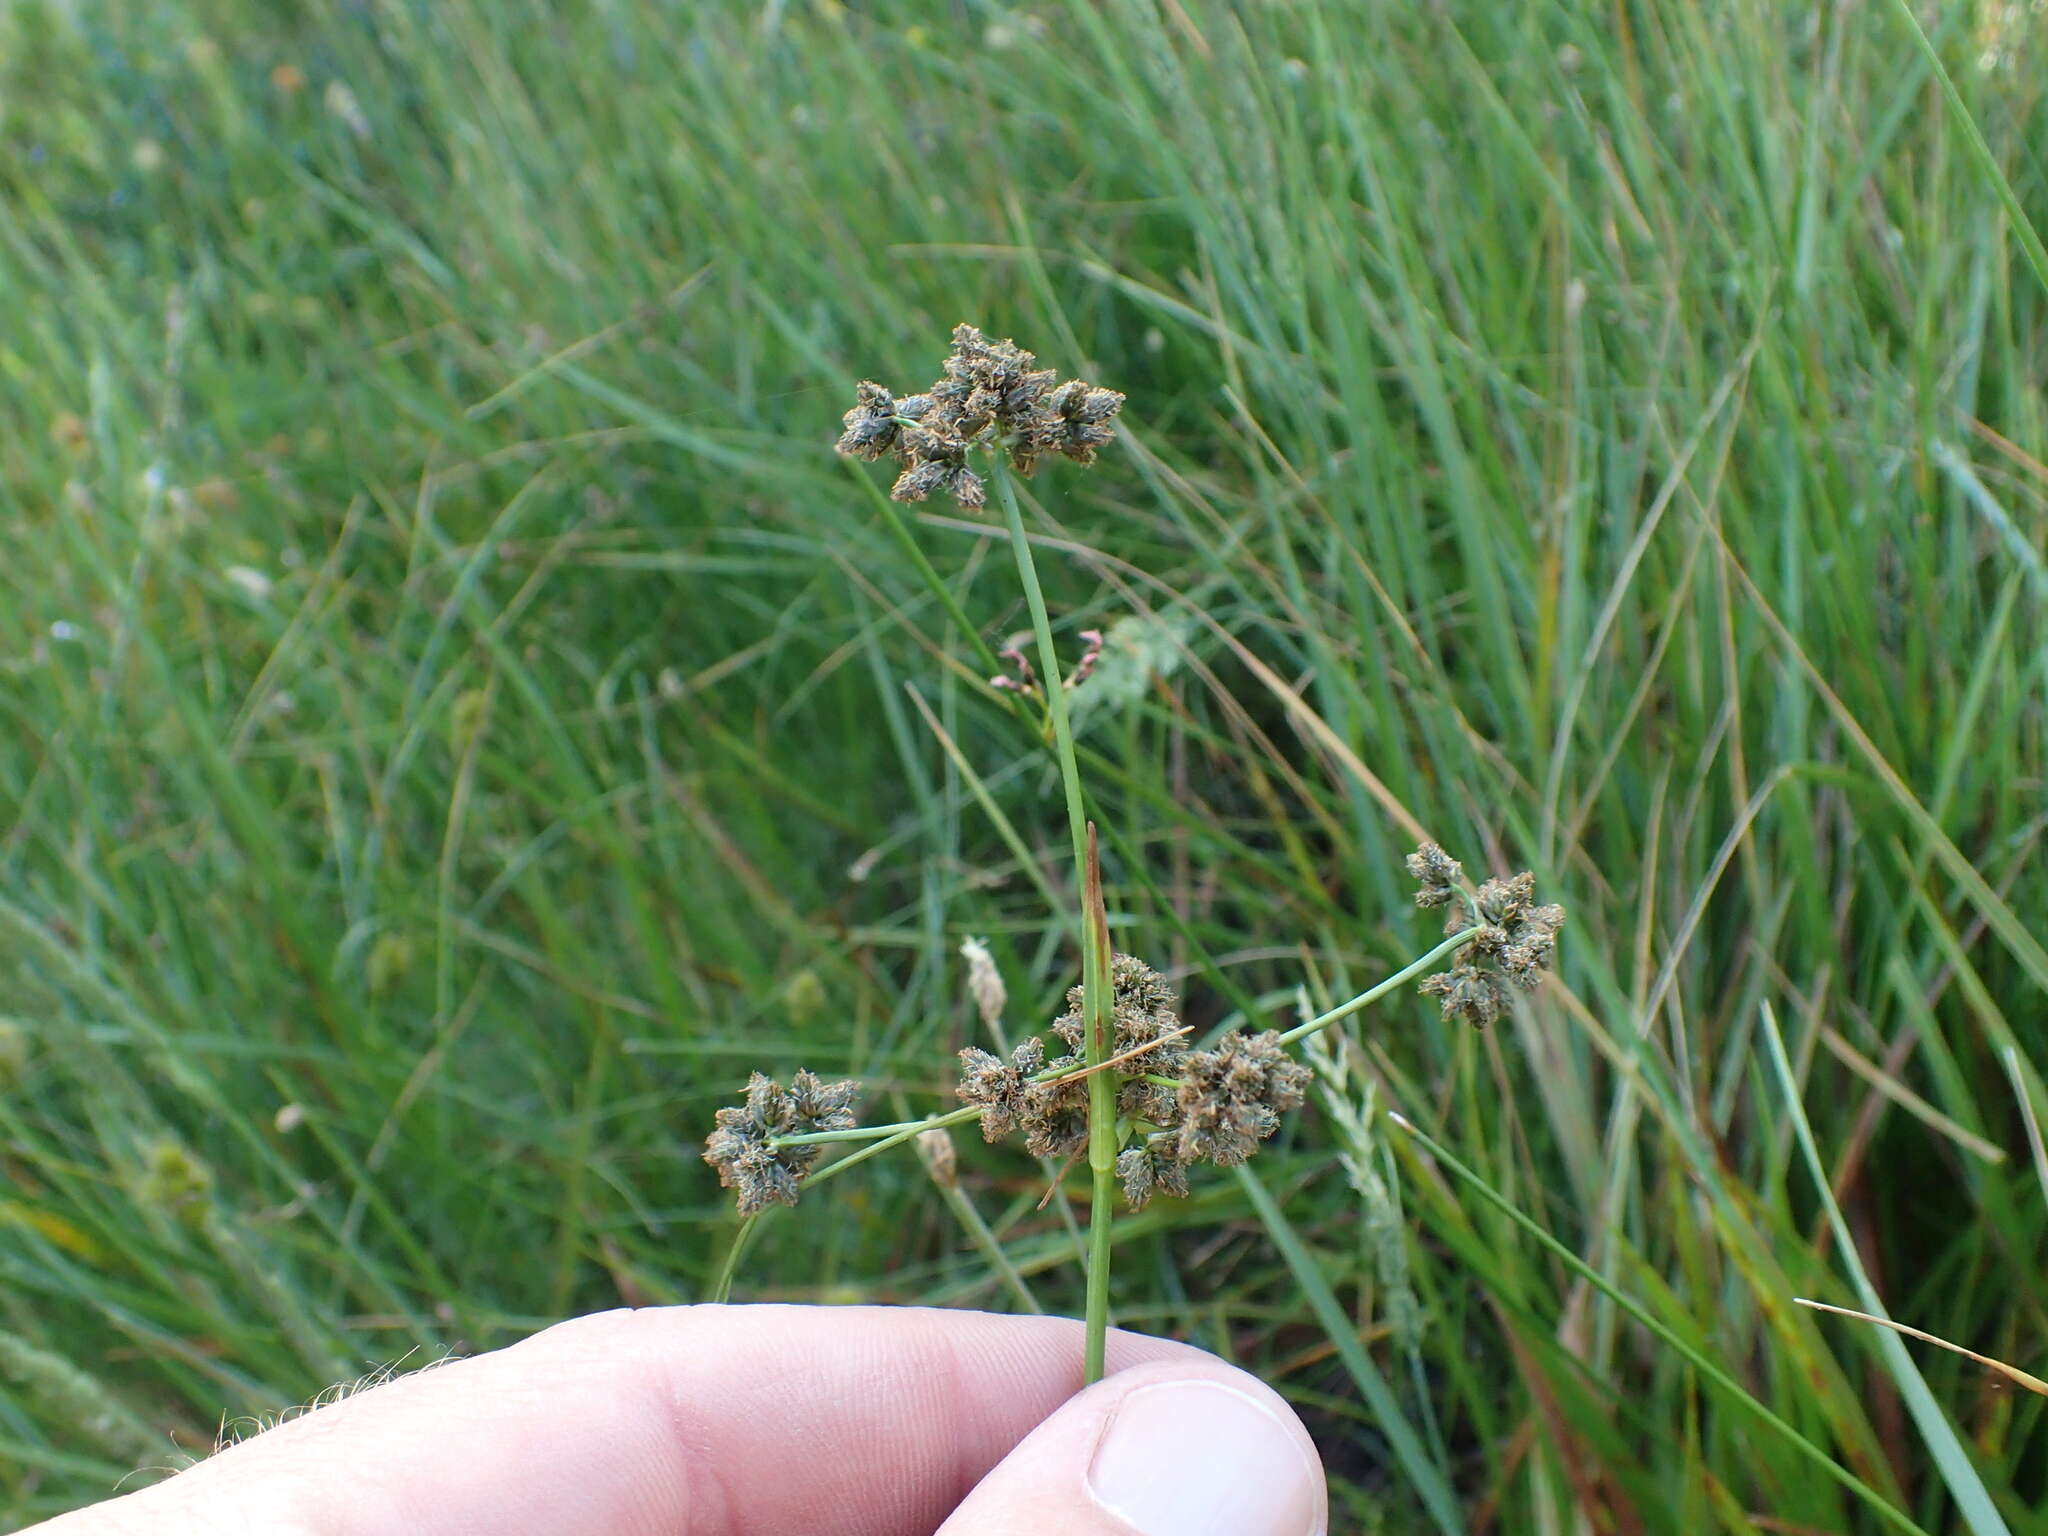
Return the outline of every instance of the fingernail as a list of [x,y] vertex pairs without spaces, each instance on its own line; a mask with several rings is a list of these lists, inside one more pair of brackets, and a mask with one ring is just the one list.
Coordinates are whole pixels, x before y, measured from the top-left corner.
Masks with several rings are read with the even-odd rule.
[[1089,1473],[1089,1488],[1096,1502],[1144,1536],[1322,1536],[1321,1472],[1293,1428],[1267,1406],[1222,1382],[1198,1379],[1146,1385],[1125,1396],[1099,1443]]

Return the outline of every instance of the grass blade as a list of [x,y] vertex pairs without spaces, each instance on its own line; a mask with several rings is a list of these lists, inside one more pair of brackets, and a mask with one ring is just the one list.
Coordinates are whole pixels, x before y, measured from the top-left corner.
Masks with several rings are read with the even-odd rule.
[[[1892,1333],[1879,1334],[1880,1351],[1970,1530],[1978,1536],[2011,1536],[1956,1434],[1903,1345]],[[1836,1238],[1835,1246],[1866,1309],[1881,1321],[1890,1320],[1857,1255],[1854,1239],[1834,1197],[1809,1126],[1774,1012],[1766,1002],[1761,1011],[1771,1058],[1798,1143]]]

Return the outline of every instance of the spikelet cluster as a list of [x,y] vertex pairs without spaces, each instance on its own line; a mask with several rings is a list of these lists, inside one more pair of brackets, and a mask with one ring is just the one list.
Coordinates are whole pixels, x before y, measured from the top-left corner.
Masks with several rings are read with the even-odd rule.
[[[1134,1135],[1117,1159],[1116,1170],[1129,1203],[1141,1209],[1154,1194],[1186,1195],[1188,1166],[1198,1161],[1228,1166],[1243,1161],[1278,1128],[1280,1114],[1301,1104],[1310,1071],[1280,1048],[1277,1033],[1229,1033],[1210,1050],[1188,1050],[1173,990],[1152,968],[1133,956],[1119,954],[1112,958],[1113,1039],[1108,1056],[1116,1062],[1118,1115]],[[974,1047],[963,1051],[959,1097],[982,1109],[982,1134],[992,1143],[1021,1132],[1033,1154],[1057,1159],[1080,1155],[1088,1141],[1088,1097],[1081,987],[1069,992],[1067,1010],[1052,1022],[1051,1033],[1068,1049],[1051,1059],[1041,1039],[1028,1039],[1006,1060]]]
[[1479,1027],[1490,1025],[1509,1009],[1514,992],[1533,990],[1553,963],[1558,935],[1566,916],[1563,906],[1536,904],[1533,875],[1526,871],[1512,876],[1490,878],[1469,895],[1463,885],[1461,866],[1434,843],[1424,843],[1405,862],[1418,887],[1416,902],[1423,907],[1449,906],[1444,930],[1446,937],[1469,933],[1471,937],[1450,969],[1424,979],[1419,990],[1439,1001],[1445,1019],[1462,1018]]
[[1061,383],[1056,370],[1039,368],[1035,356],[1008,340],[994,341],[965,322],[955,328],[940,378],[921,393],[901,397],[874,381],[861,381],[836,446],[841,454],[871,461],[893,456],[900,469],[890,495],[899,502],[922,502],[937,491],[949,494],[961,507],[975,511],[986,504],[986,486],[968,461],[969,449],[984,444],[1001,449],[1017,472],[1030,476],[1043,456],[1058,454],[1086,467],[1116,436],[1112,424],[1126,397],[1074,378]]
[[856,1122],[852,1107],[858,1084],[850,1080],[828,1083],[807,1070],[799,1070],[786,1089],[759,1071],[750,1076],[743,1104],[719,1109],[703,1157],[718,1173],[721,1186],[735,1190],[740,1213],[750,1217],[772,1204],[796,1205],[801,1182],[820,1156],[818,1144],[781,1145],[779,1137],[852,1129]]

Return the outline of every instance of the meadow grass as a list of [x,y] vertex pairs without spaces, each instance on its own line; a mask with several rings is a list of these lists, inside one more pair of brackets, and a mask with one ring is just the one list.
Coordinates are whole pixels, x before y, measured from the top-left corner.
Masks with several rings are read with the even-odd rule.
[[[1971,1361],[1792,1304],[1795,1295],[1872,1310],[2033,1371],[2045,1356],[2043,1097],[2048,803],[2048,294],[2031,263],[2048,220],[2048,18],[2020,4],[1168,2],[831,3],[23,1],[0,12],[0,1016],[0,1517],[32,1521],[378,1368],[504,1343],[571,1311],[706,1295],[736,1226],[697,1149],[751,1066],[861,1076],[874,1120],[923,1110],[980,1031],[956,948],[987,934],[1018,1034],[1042,1027],[1077,974],[1075,869],[1047,748],[986,685],[992,649],[1029,627],[998,526],[935,502],[897,521],[874,474],[829,450],[857,377],[924,378],[963,318],[1129,394],[1120,444],[1094,474],[1027,485],[1022,513],[1057,634],[1111,637],[1074,717],[1117,945],[1173,968],[1192,1025],[1287,1026],[1368,986],[1431,942],[1400,865],[1425,830],[1478,868],[1527,868],[1572,912],[1554,982],[1488,1033],[1446,1025],[1420,997],[1365,1014],[1327,1051],[1324,1093],[1253,1165],[1117,1222],[1116,1320],[1219,1350],[1291,1396],[1321,1440],[1340,1531],[2047,1531],[2043,1403]],[[912,1157],[875,1158],[759,1228],[735,1296],[1079,1310],[1084,1178],[1044,1210],[1041,1170],[962,1136],[952,1200]]]

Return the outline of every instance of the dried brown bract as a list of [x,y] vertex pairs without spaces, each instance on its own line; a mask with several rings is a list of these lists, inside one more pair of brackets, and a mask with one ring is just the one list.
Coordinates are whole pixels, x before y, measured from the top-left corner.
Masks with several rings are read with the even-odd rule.
[[719,1109],[703,1157],[718,1173],[721,1185],[735,1190],[741,1215],[754,1215],[771,1204],[796,1205],[800,1183],[816,1161],[820,1152],[817,1144],[778,1145],[776,1138],[851,1129],[856,1121],[851,1107],[858,1085],[850,1080],[826,1083],[808,1070],[799,1070],[787,1089],[758,1071],[750,1076],[743,1105]]

